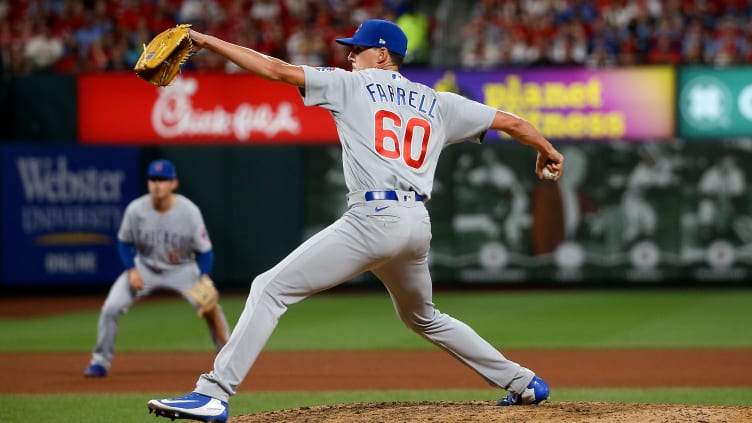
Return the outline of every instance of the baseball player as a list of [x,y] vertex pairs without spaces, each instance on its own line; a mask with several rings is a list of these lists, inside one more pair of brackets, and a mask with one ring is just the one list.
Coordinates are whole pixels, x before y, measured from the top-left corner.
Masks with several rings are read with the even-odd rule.
[[[206,280],[214,263],[212,246],[199,208],[185,196],[174,193],[178,186],[176,169],[169,160],[155,160],[148,166],[148,193],[134,200],[127,206],[118,234],[118,249],[125,269],[112,286],[102,307],[98,322],[97,342],[89,366],[85,368],[84,375],[88,377],[106,377],[113,358],[115,341],[120,317],[133,303],[158,289],[166,289],[180,293],[201,312],[202,298],[190,296],[197,285],[204,286],[196,281]],[[229,337],[229,331],[225,316],[219,304],[213,304],[202,314],[208,325],[214,343],[218,350],[226,343]],[[217,292],[212,285],[209,290],[214,289],[203,297]]]
[[532,371],[508,359],[467,325],[436,309],[432,301],[432,283],[428,264],[431,224],[425,204],[431,197],[434,174],[441,150],[448,145],[468,140],[480,142],[487,130],[502,130],[538,151],[535,170],[542,179],[544,166],[561,176],[564,157],[526,121],[519,117],[451,93],[443,93],[410,81],[398,72],[406,51],[407,39],[402,30],[391,21],[369,20],[363,23],[351,38],[336,39],[338,43],[352,47],[348,57],[354,70],[297,66],[199,32],[190,31],[194,45],[220,55],[247,71],[265,78],[299,87],[305,105],[322,107],[329,110],[336,123],[341,144],[344,173],[349,193],[346,198],[349,208],[338,220],[306,241],[275,266],[254,279],[246,305],[226,345],[219,351],[211,371],[200,376],[193,392],[183,397],[148,401],[149,411],[165,417],[192,419],[208,422],[224,422],[228,417],[228,401],[247,374],[287,308],[311,295],[336,286],[364,272],[374,273],[389,291],[396,312],[406,326],[458,359],[492,385],[507,390],[510,394],[499,401],[500,405],[536,404],[550,397],[548,385]]

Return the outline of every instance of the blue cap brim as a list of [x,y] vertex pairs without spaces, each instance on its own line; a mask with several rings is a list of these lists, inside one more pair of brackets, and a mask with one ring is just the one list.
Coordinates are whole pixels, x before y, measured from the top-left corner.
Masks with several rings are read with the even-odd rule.
[[339,38],[334,40],[336,41],[336,42],[343,45],[351,46],[355,45],[353,41],[353,38]]
[[370,47],[371,48],[382,48],[380,47],[386,48],[386,46],[373,43],[369,43],[359,42],[355,41],[354,38],[343,38],[339,39],[334,40],[340,44],[348,46]]

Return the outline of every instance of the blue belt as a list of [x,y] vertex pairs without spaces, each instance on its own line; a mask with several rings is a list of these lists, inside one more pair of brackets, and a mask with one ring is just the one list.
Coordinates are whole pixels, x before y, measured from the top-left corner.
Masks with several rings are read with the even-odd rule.
[[[381,200],[389,200],[398,201],[399,199],[398,193],[395,191],[366,191],[364,197],[366,201]],[[413,192],[414,201],[423,202],[423,196]]]

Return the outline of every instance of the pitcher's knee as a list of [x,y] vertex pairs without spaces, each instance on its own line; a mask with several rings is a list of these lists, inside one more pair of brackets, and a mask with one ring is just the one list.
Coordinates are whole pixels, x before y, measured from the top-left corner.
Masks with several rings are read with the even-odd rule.
[[402,320],[405,325],[412,330],[418,333],[428,333],[440,327],[443,321],[443,316],[440,312],[435,312],[430,316],[423,316],[414,314],[410,316],[406,316]]
[[286,308],[306,298],[315,292],[308,284],[304,284],[294,275],[287,275],[283,272],[266,272],[255,277],[252,283],[250,294],[252,298],[281,306]]
[[286,310],[292,302],[288,298],[288,294],[283,286],[278,279],[270,277],[266,274],[262,274],[253,279],[249,297],[255,306],[272,306],[278,309]]

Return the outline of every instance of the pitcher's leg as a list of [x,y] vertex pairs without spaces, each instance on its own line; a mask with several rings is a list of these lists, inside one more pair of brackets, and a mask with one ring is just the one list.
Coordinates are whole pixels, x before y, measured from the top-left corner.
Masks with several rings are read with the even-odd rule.
[[318,292],[331,288],[363,272],[371,260],[363,247],[354,244],[342,229],[343,221],[339,220],[305,242],[273,268],[254,279],[243,311],[226,344],[217,355],[212,372],[202,375],[197,382],[195,392],[225,401],[235,394],[236,388],[244,379],[288,307]]
[[491,345],[466,324],[436,309],[432,301],[432,285],[426,258],[416,259],[395,260],[373,271],[389,290],[396,312],[405,325],[455,357],[475,371],[492,385],[515,392],[522,392],[534,377],[533,372],[508,359],[497,349]]

